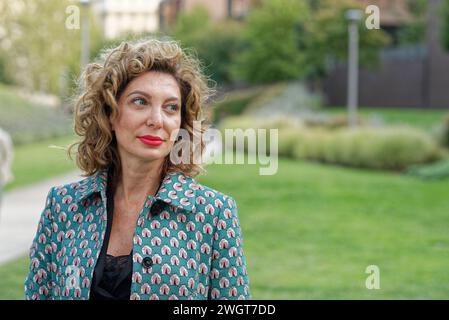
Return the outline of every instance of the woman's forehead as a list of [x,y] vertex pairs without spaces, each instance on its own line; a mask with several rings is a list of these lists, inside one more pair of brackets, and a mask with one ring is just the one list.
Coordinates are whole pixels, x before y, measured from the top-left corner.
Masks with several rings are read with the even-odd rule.
[[151,96],[167,96],[181,98],[181,93],[179,85],[176,79],[171,74],[155,71],[149,71],[140,75],[136,78],[131,81],[126,87],[124,92],[127,96],[134,91],[140,91],[146,93]]

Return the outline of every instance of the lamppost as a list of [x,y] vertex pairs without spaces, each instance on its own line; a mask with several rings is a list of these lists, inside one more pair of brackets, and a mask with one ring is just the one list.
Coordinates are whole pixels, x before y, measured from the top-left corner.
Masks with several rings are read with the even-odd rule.
[[89,13],[90,0],[80,0],[81,7],[82,7],[81,38],[81,70],[83,70],[85,66],[89,63]]
[[348,72],[348,84],[347,99],[348,119],[348,123],[350,127],[355,127],[357,124],[357,116],[358,94],[358,81],[359,47],[359,38],[358,25],[363,15],[363,11],[354,9],[352,10],[348,10],[346,14],[346,18],[349,22],[348,29],[349,39]]

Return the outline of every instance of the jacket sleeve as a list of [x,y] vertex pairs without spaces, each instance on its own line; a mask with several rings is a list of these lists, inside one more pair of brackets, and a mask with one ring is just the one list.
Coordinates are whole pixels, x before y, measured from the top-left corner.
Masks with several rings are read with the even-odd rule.
[[211,270],[209,275],[210,285],[207,298],[211,300],[252,299],[249,287],[249,278],[247,274],[246,260],[244,255],[243,246],[243,237],[241,231],[236,202],[233,198],[228,197],[221,210],[213,240]]
[[54,188],[51,188],[48,194],[45,207],[42,213],[38,224],[37,231],[29,251],[30,264],[29,267],[29,273],[25,281],[25,300],[44,300],[51,299],[52,295],[52,251],[53,253],[52,238],[53,208],[52,205]]

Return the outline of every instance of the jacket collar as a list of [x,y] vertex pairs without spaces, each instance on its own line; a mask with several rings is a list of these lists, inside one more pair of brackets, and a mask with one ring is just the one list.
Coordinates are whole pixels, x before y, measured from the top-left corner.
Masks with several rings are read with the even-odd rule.
[[[194,213],[196,208],[195,206],[196,192],[200,187],[192,177],[186,176],[181,173],[170,173],[165,176],[157,193],[155,196],[156,200],[162,201],[172,206]],[[92,175],[87,177],[79,182],[79,186],[76,192],[75,197],[77,202],[80,202],[95,193],[101,193],[102,195],[106,195],[108,176],[108,169],[103,169]]]

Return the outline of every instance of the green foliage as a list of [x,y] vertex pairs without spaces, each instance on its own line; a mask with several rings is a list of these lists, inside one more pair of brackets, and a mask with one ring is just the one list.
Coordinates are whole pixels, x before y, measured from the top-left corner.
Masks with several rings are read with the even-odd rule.
[[[294,154],[297,158],[302,158],[357,167],[394,170],[402,170],[413,164],[430,162],[436,160],[439,155],[439,149],[435,142],[426,133],[410,128],[391,127],[378,129],[370,128],[362,128],[354,130],[342,129],[330,134],[327,131],[309,132],[306,140],[301,144],[297,145]],[[314,152],[309,153],[311,147]]]
[[264,90],[252,100],[244,111],[244,114],[252,114],[264,106],[274,102],[276,99],[281,97],[286,90],[288,86],[288,82],[278,82],[276,83],[267,85],[263,85]]
[[[199,6],[190,12],[181,14],[176,23],[168,32],[171,37],[180,41],[184,48],[192,48],[203,63],[207,74],[215,81],[222,84],[243,80],[248,82],[262,84],[302,78],[322,79],[331,67],[330,63],[333,59],[341,60],[347,57],[347,23],[345,15],[347,9],[361,7],[357,1],[353,0],[338,1],[334,0],[321,0],[317,6],[315,1],[280,0],[261,0],[252,10],[244,23],[235,21],[212,22],[206,9]],[[378,50],[389,43],[389,37],[381,30],[370,30],[360,27],[361,64],[367,66],[375,65],[378,61]]]
[[412,20],[400,29],[398,33],[398,39],[399,45],[410,44],[414,44],[421,43],[425,40],[425,36],[427,28],[427,12],[428,0],[407,0],[406,3],[407,8],[411,15]]
[[[0,1],[0,17],[5,34],[1,40],[2,44],[0,55],[4,56],[7,62],[7,74],[14,75],[14,83],[32,90],[39,90],[64,96],[66,88],[61,88],[61,78],[65,79],[67,85],[71,85],[70,81],[79,74],[80,54],[80,29],[66,29],[66,20],[69,16],[65,9],[74,3],[69,0],[19,0],[15,1]],[[90,30],[90,42],[95,43],[101,36],[100,31],[91,15]]]
[[[361,9],[364,13],[364,7],[356,1],[352,0],[320,0],[319,5],[316,6],[313,12],[311,20],[303,22],[304,28],[304,45],[307,51],[307,75],[311,78],[320,78],[324,76],[332,66],[333,61],[347,61],[348,33],[348,22],[345,16],[348,9]],[[359,28],[360,54],[360,65],[367,67],[377,66],[379,60],[378,53],[381,48],[389,44],[391,40],[387,34],[382,30],[370,30],[365,27],[365,20],[361,19]]]
[[232,83],[231,66],[237,53],[241,51],[243,45],[243,41],[241,36],[243,27],[240,22],[232,21],[223,21],[212,24],[206,10],[201,6],[189,13],[182,13],[175,25],[169,33],[173,38],[181,42],[182,46],[186,48],[193,49],[198,57],[203,63],[205,73],[213,80],[221,84]]
[[202,37],[205,30],[209,30],[211,27],[211,21],[207,9],[201,6],[197,6],[196,8],[189,13],[181,13],[172,29],[169,32],[169,34],[179,41],[185,46],[191,46],[195,45],[198,39]]
[[417,177],[422,179],[429,180],[434,180],[441,179],[449,177],[449,160],[447,159],[435,163],[429,164],[411,166],[407,171],[408,175]]
[[[320,79],[330,70],[332,60],[345,60],[347,56],[347,21],[345,17],[347,9],[364,8],[355,0],[327,0],[303,2],[292,0],[283,1],[279,0],[273,1],[262,1],[262,5],[250,14],[246,31],[247,47],[242,53],[236,63],[235,74],[241,78],[254,83],[260,83],[303,78]],[[360,34],[360,63],[365,66],[375,66],[378,62],[378,50],[389,43],[390,39],[383,30],[369,30],[363,27],[364,21],[361,21]]]
[[261,86],[248,89],[240,90],[236,90],[236,92],[231,92],[227,93],[214,104],[212,109],[213,113],[213,120],[217,122],[228,116],[241,115],[251,102],[257,98],[263,91],[265,87]]
[[436,136],[441,145],[447,148],[449,148],[449,115],[447,115],[440,125],[436,128],[435,133]]
[[7,84],[12,84],[13,81],[7,71],[7,63],[4,55],[0,54],[0,83]]
[[442,44],[445,49],[449,51],[449,0],[443,0],[443,3],[441,9],[441,17],[442,21],[441,26],[441,38]]
[[280,157],[294,158],[293,157],[293,153],[295,146],[298,142],[299,137],[297,133],[298,129],[296,128],[286,128],[279,130],[278,143],[278,153]]
[[[288,118],[282,118],[266,120],[258,119],[257,120],[247,117],[231,117],[220,123],[220,128],[224,133],[225,129],[240,129],[244,130],[252,128],[257,129],[279,129],[279,155],[292,156],[297,159],[311,160],[354,167],[390,170],[403,170],[412,165],[436,161],[445,157],[444,153],[430,135],[419,129],[403,126],[394,126],[375,128],[362,127],[355,129],[343,128],[331,130],[324,128],[312,128],[301,125],[298,121]],[[246,143],[242,152],[248,152]]]
[[293,0],[265,0],[260,7],[255,9],[250,13],[245,31],[245,38],[247,42],[247,47],[238,58],[234,67],[234,72],[236,76],[252,83],[265,83],[295,79],[304,75],[305,53],[299,49],[300,37],[298,30],[299,23],[308,17],[308,9],[304,2]]

